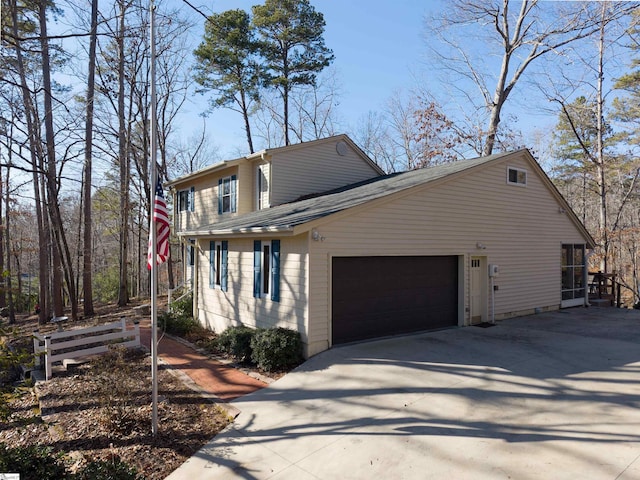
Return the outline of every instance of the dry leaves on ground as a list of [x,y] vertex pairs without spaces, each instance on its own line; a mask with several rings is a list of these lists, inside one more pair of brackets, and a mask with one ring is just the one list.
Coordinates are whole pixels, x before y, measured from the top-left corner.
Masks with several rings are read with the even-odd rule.
[[90,459],[106,459],[116,457],[133,466],[147,479],[163,479],[228,424],[230,419],[223,409],[187,387],[168,370],[160,368],[158,373],[159,395],[158,418],[158,434],[154,437],[151,433],[151,397],[150,358],[144,351],[117,349],[71,372],[58,373],[49,381],[37,386],[44,423],[37,414],[38,402],[36,396],[27,390],[10,404],[13,412],[7,423],[0,427],[0,441],[12,446],[32,444],[51,446],[56,451],[65,452],[72,470]]

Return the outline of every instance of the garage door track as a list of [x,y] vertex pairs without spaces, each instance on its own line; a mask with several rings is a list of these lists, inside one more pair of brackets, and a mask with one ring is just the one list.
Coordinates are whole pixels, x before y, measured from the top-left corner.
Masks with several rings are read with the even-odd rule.
[[241,398],[233,403],[241,412],[234,424],[214,439],[168,478],[173,479],[369,479],[373,478],[422,479],[640,479],[640,311],[579,308],[503,321],[491,328],[457,328],[340,347],[320,354],[267,388]]

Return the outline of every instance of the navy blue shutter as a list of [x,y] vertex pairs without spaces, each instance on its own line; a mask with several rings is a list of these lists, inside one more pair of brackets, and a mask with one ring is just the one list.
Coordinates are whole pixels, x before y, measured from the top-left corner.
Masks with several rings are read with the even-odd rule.
[[195,187],[192,186],[190,189],[189,194],[188,204],[189,206],[188,210],[192,212],[195,210]]
[[228,241],[221,241],[222,245],[221,254],[222,255],[221,262],[221,289],[226,292],[228,288],[227,276],[228,278]]
[[254,243],[254,289],[253,296],[257,298],[261,297],[261,259],[261,240],[255,240]]
[[218,214],[222,214],[223,212],[223,180],[219,178],[218,185]]
[[237,203],[236,198],[236,190],[237,192],[236,185],[237,178],[236,174],[231,176],[230,191],[231,198],[230,201],[230,212],[236,213],[236,207]]
[[209,287],[214,288],[215,286],[215,242],[210,240],[209,257],[209,265],[210,269],[209,274]]
[[280,298],[280,290],[279,286],[280,274],[280,240],[272,240],[271,245],[271,254],[272,258],[271,265],[271,300],[279,302]]

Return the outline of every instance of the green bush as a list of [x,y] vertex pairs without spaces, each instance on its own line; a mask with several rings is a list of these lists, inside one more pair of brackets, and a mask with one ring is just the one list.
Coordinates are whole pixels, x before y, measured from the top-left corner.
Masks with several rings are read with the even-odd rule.
[[275,328],[271,329],[260,329],[256,331],[251,341],[251,345],[252,351],[251,358],[258,366],[266,371],[275,371],[282,370],[294,367],[301,363],[303,359],[302,350],[302,343],[299,332],[283,328]]
[[200,328],[199,324],[193,317],[179,316],[169,312],[165,312],[158,315],[158,322],[161,328],[167,333],[178,336],[183,336]]
[[10,448],[0,443],[0,472],[13,473],[20,473],[21,480],[60,480],[69,478],[64,465],[61,454],[54,454],[51,448],[34,445],[30,446]]
[[170,311],[175,315],[181,317],[193,317],[193,295],[189,294],[171,303],[170,307]]
[[250,327],[242,326],[228,327],[217,339],[216,344],[217,348],[221,351],[231,355],[240,361],[250,361],[252,352],[251,345],[252,339],[256,331]]
[[89,463],[79,472],[75,475],[74,480],[141,480],[144,478],[138,474],[136,469],[122,461],[118,456],[110,460],[94,460]]

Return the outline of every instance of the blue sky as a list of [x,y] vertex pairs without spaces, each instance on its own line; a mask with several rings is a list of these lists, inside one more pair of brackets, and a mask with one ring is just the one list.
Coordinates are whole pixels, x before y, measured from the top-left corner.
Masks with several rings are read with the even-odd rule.
[[[339,111],[345,130],[355,126],[368,112],[382,110],[386,101],[395,91],[410,89],[415,85],[413,74],[423,68],[421,64],[426,48],[423,36],[424,15],[429,9],[439,7],[440,1],[390,0],[312,0],[312,5],[323,14],[326,22],[325,44],[334,51],[335,60],[332,66],[336,71],[341,88]],[[239,114],[218,109],[207,118],[207,130],[213,137],[213,141],[220,149],[220,154],[224,157],[246,151],[246,143]],[[219,0],[209,4],[198,4],[204,13],[219,12],[234,8],[239,8],[250,11],[251,6],[262,2],[254,0]],[[206,107],[206,97],[195,95],[194,100],[197,104],[191,105],[184,117],[187,122]]]

